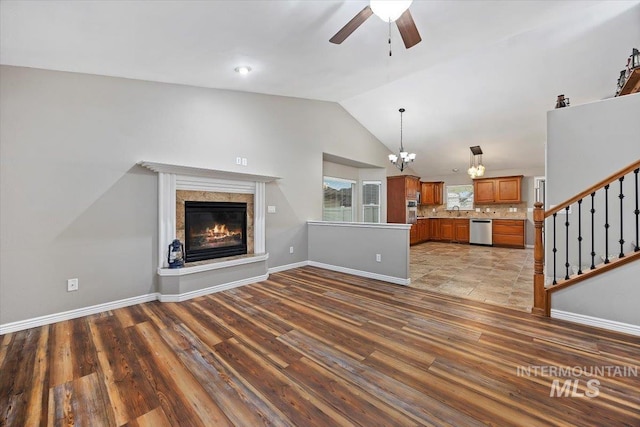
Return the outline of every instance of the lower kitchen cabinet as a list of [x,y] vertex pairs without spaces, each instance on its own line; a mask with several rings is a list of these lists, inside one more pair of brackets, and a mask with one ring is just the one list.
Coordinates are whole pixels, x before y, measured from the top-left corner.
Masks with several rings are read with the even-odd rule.
[[494,219],[492,226],[492,235],[493,245],[496,246],[523,248],[525,247],[525,229],[525,221],[519,220]]
[[440,219],[435,218],[431,218],[430,221],[430,240],[435,241],[439,241],[440,239]]
[[410,243],[411,245],[424,242],[430,240],[430,219],[426,218],[419,218],[416,223],[412,225],[410,233]]
[[469,243],[469,219],[449,218],[431,218],[429,240],[434,241],[439,241],[463,243]]
[[454,236],[454,228],[453,221],[455,220],[449,219],[438,219],[440,226],[440,240],[445,241],[452,241]]
[[[470,223],[468,218],[419,218],[416,223],[412,225],[410,232],[410,244],[412,245],[428,241],[438,241],[467,244],[470,240]],[[525,248],[525,221],[520,220],[498,219],[494,219],[492,233],[493,245],[506,247]]]
[[460,243],[469,243],[470,237],[470,225],[468,219],[454,219],[454,241]]

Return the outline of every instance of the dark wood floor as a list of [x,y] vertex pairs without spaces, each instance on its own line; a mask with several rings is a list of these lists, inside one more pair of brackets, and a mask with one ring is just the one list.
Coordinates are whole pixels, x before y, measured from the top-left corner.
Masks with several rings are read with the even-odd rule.
[[578,375],[574,395],[550,397],[554,377],[548,375],[518,375],[518,369],[534,366],[581,367],[579,375],[594,367],[613,366],[640,369],[640,338],[534,317],[527,313],[308,267],[271,275],[268,281],[179,303],[149,303],[0,336],[0,426],[74,425],[83,426],[260,426],[328,426],[491,425],[546,426],[552,425],[593,426],[640,425],[640,377],[609,374],[598,376],[597,397],[588,397],[587,377]]

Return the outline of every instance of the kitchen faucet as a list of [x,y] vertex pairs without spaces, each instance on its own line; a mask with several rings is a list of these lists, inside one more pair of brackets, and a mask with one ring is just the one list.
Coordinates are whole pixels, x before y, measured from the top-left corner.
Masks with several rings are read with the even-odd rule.
[[457,205],[455,206],[454,206],[452,210],[455,211],[457,210],[458,214],[457,215],[459,218],[460,214],[460,207],[461,206]]

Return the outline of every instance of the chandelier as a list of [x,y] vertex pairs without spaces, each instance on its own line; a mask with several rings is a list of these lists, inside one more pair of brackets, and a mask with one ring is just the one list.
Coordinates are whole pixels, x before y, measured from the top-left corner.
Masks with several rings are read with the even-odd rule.
[[485,172],[485,168],[482,162],[482,156],[483,152],[480,146],[471,146],[470,149],[470,166],[467,172],[472,179],[483,176]]
[[409,153],[404,149],[403,144],[403,136],[402,129],[403,131],[402,123],[402,116],[405,111],[404,107],[399,109],[400,115],[400,126],[400,148],[399,155],[391,154],[388,157],[391,163],[393,164],[402,172],[407,164],[413,162],[416,157],[416,153]]

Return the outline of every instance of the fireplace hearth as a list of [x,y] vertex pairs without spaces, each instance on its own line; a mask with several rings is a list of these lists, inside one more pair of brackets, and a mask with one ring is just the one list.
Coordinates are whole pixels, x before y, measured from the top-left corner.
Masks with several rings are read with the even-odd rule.
[[247,203],[185,201],[185,254],[186,262],[192,262],[247,254]]

